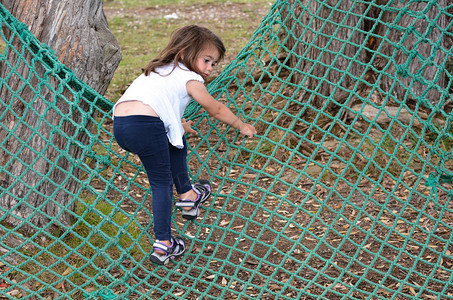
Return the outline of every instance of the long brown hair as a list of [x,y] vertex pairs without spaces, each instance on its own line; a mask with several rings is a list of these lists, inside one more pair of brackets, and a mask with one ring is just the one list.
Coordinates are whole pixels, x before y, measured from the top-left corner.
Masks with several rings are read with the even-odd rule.
[[150,61],[148,65],[143,69],[144,75],[149,75],[151,72],[155,72],[156,68],[167,65],[173,62],[177,66],[179,62],[183,64],[191,71],[198,73],[201,73],[196,67],[196,60],[199,53],[208,45],[212,45],[217,48],[220,56],[219,61],[223,58],[226,50],[223,43],[219,37],[207,28],[195,25],[189,25],[181,28],[172,33],[169,43],[161,52],[157,57]]

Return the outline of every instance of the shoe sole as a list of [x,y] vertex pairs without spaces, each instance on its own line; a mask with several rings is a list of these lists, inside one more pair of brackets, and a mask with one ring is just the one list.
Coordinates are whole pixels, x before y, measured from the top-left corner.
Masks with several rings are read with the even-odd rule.
[[189,220],[193,220],[197,218],[200,214],[200,212],[199,208],[192,208],[194,209],[198,210],[197,211],[196,215],[192,215],[184,214],[183,212],[182,217],[185,219]]
[[169,262],[170,258],[169,257],[167,258],[163,261],[156,257],[152,255],[151,254],[150,260],[154,263],[160,265],[165,265]]
[[200,214],[200,210],[199,208],[203,202],[207,201],[211,194],[211,186],[209,182],[210,181],[205,180],[201,179],[203,180],[199,180],[198,183],[204,186],[209,186],[208,191],[209,189],[209,194],[206,198],[200,205],[198,208],[193,208],[196,209],[197,209],[197,211],[196,215],[192,215],[184,214],[183,212],[182,216],[184,219],[189,220],[195,220]]
[[[185,254],[186,247],[184,241],[183,242],[183,250],[180,254],[174,255],[169,256],[162,260],[157,257],[153,255],[150,256],[150,261],[156,264],[161,265],[166,265],[170,260],[183,256],[184,252]],[[180,238],[179,236],[178,238]]]
[[182,256],[184,253],[184,252],[178,255],[173,255],[169,257],[168,257],[164,260],[163,261],[156,257],[152,255],[150,256],[150,260],[154,263],[160,265],[165,265],[169,263],[171,259],[172,260]]

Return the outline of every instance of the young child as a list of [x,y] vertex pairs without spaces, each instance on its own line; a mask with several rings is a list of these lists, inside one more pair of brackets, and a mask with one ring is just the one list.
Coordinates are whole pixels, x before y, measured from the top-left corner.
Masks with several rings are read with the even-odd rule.
[[193,123],[182,121],[182,115],[191,98],[197,102],[213,117],[235,128],[248,137],[252,137],[256,132],[254,127],[241,121],[232,111],[211,96],[204,85],[204,81],[210,74],[213,67],[224,56],[225,48],[220,38],[206,28],[190,24],[174,32],[168,44],[156,58],[150,61],[140,76],[136,78],[114,106],[113,129],[116,141],[124,149],[138,155],[147,173],[152,193],[155,241],[151,261],[161,265],[166,264],[169,260],[182,255],[185,250],[185,243],[181,238],[171,236],[172,196],[173,183],[180,198],[175,205],[182,208],[182,216],[187,219],[195,219],[199,214],[199,206],[208,199],[211,192],[209,182],[201,181],[192,185],[189,176],[187,162],[187,148],[184,132],[197,133],[190,127]]

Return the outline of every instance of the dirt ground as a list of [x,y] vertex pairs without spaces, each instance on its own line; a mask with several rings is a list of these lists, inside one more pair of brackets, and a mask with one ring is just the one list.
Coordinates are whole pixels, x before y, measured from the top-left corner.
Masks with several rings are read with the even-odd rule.
[[[411,169],[401,170],[390,176],[362,176],[356,181],[343,172],[346,165],[338,160],[331,161],[330,167],[333,175],[327,178],[300,179],[300,172],[321,172],[317,166],[304,167],[306,160],[299,161],[281,173],[285,149],[274,155],[283,155],[275,160],[256,161],[252,168],[263,169],[263,173],[245,171],[239,166],[222,165],[219,169],[218,161],[210,156],[208,146],[197,147],[199,158],[189,161],[192,170],[199,170],[201,161],[207,159],[212,170],[216,170],[212,191],[216,194],[215,203],[207,203],[199,221],[187,224],[177,213],[174,223],[190,238],[190,252],[180,270],[164,282],[157,276],[151,276],[148,284],[160,287],[153,295],[165,297],[163,291],[171,289],[171,282],[178,282],[182,276],[186,281],[181,286],[190,286],[194,291],[184,295],[188,299],[196,299],[202,292],[210,298],[235,299],[238,294],[250,299],[298,298],[313,299],[320,297],[327,299],[344,299],[345,295],[356,300],[370,297],[408,299],[412,298],[435,299],[439,293],[453,297],[452,270],[453,266],[451,237],[453,222],[452,205],[446,191],[452,187],[446,182],[435,198],[432,189],[424,185]],[[175,12],[182,18],[198,21],[209,15],[221,20],[232,15],[248,15],[243,13],[244,5],[228,4],[203,6]],[[320,166],[326,165],[331,152],[346,160],[350,159],[350,149],[341,148],[337,140],[341,133],[336,136],[313,136],[313,141],[331,146],[312,159]],[[106,11],[108,16],[140,13],[143,17],[174,14],[174,9],[146,8],[139,11]],[[368,124],[365,122],[357,122],[355,128],[365,134]],[[146,213],[140,221],[144,225],[151,221]],[[368,134],[377,137],[382,133],[376,128]],[[190,144],[198,145],[197,137],[188,138]],[[264,7],[256,15],[264,15],[269,7]],[[177,292],[173,291],[166,299],[174,299]],[[216,151],[226,151],[226,146],[219,146]],[[225,196],[232,192],[234,196],[225,201]],[[355,162],[364,166],[370,162]],[[394,134],[398,136],[400,129],[396,128]],[[383,166],[378,161],[376,170]],[[148,292],[147,287],[142,287],[142,292]]]
[[[253,142],[242,142],[230,131],[226,138],[210,130],[206,121],[198,128],[205,133],[211,133],[207,140],[194,136],[187,138],[194,151],[189,162],[192,171],[198,178],[211,177],[214,196],[205,206],[196,222],[186,222],[177,211],[172,222],[176,232],[183,235],[188,245],[187,255],[166,267],[157,267],[148,261],[137,261],[129,257],[121,261],[121,266],[113,269],[100,264],[100,269],[109,269],[109,275],[99,279],[97,284],[106,285],[127,275],[126,286],[114,286],[113,291],[119,294],[129,290],[130,299],[143,299],[142,295],[152,299],[343,299],[438,299],[439,294],[453,298],[453,245],[452,241],[453,209],[449,192],[453,188],[450,183],[443,183],[436,189],[425,185],[422,160],[427,158],[430,152],[428,145],[419,146],[410,163],[397,162],[387,153],[379,153],[372,148],[359,148],[362,154],[354,158],[351,152],[360,143],[359,139],[340,142],[347,129],[332,125],[328,135],[321,130],[313,130],[310,123],[297,124],[294,128],[317,148],[302,146],[297,150],[305,156],[292,156],[291,146],[299,145],[297,137],[288,136],[270,152],[263,153],[246,167],[250,155],[246,147],[253,147]],[[141,9],[106,10],[106,16],[139,15],[144,18],[177,14],[180,19],[202,22],[208,15],[220,24],[233,15],[250,18],[250,4],[226,4],[194,6],[187,9],[149,7]],[[114,183],[119,190],[129,189],[129,196],[120,207],[134,216],[143,228],[148,228],[152,207],[148,198],[145,210],[138,210],[148,184],[144,172],[135,178],[136,170],[133,165],[123,164],[121,168],[122,176],[116,176]],[[381,141],[383,129],[397,139],[404,139],[404,126],[389,128],[389,124],[378,124],[369,131],[369,123],[361,119],[347,124],[370,140]],[[297,115],[297,107],[288,106],[283,96],[271,105],[287,110],[288,115]],[[408,154],[414,145],[408,139],[394,153]],[[253,10],[254,18],[261,19],[268,11],[269,5]],[[105,181],[95,179],[91,184],[98,191],[106,190]],[[321,119],[311,121],[326,129],[332,124]],[[110,200],[121,198],[118,192],[113,190],[107,195]],[[293,121],[282,116],[277,125],[283,126]],[[226,63],[234,59],[233,52],[226,57]],[[265,125],[262,121],[257,127],[265,133]],[[141,164],[136,157],[130,157],[136,165]],[[112,122],[106,122],[106,127],[110,133]],[[7,267],[0,263],[0,274]],[[275,138],[270,134],[262,140]],[[365,174],[366,167],[374,171]],[[282,94],[291,95],[290,89]]]

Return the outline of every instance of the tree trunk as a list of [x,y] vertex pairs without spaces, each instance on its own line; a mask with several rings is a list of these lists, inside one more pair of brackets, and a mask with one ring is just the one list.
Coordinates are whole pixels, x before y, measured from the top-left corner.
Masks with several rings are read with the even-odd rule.
[[[75,199],[74,194],[79,187],[80,170],[73,164],[74,158],[80,157],[81,149],[69,141],[74,139],[83,143],[87,142],[90,123],[82,123],[82,112],[92,110],[89,103],[81,99],[73,97],[64,84],[44,69],[40,61],[40,56],[32,53],[30,46],[20,39],[18,35],[6,26],[2,26],[7,45],[6,58],[0,65],[1,78],[7,79],[1,82],[0,99],[0,121],[4,126],[0,127],[0,154],[3,159],[0,162],[0,216],[7,214],[6,221],[27,231],[52,225],[67,226],[72,223],[68,211],[73,209]],[[119,44],[110,31],[104,14],[101,0],[56,1],[40,0],[0,0],[3,5],[20,21],[26,24],[33,35],[52,49],[60,61],[73,71],[75,75],[101,94],[105,92],[121,57]],[[84,124],[83,129],[77,124]]]
[[[377,70],[382,70],[383,74],[379,83],[381,89],[394,97],[392,100],[403,102],[408,99],[418,99],[432,105],[439,103],[444,103],[446,99],[442,99],[446,82],[444,67],[446,63],[446,54],[447,48],[443,48],[446,42],[443,31],[446,27],[446,15],[440,11],[446,8],[446,0],[419,2],[395,1],[390,8],[384,6],[381,20],[383,24],[377,28],[377,34],[385,38],[377,42],[376,59],[373,63]],[[384,5],[389,0],[381,0],[377,3]]]
[[[289,0],[287,11],[282,15],[286,16],[285,25],[293,34],[289,37],[287,45],[292,51],[292,66],[301,71],[292,80],[306,87],[300,97],[301,101],[310,103],[315,109],[328,108],[345,102],[347,97],[368,83],[374,83],[372,78],[376,78],[375,70],[383,71],[378,81],[383,92],[394,96],[393,100],[401,101],[420,97],[432,103],[437,103],[445,83],[445,74],[442,67],[446,57],[445,50],[442,46],[442,31],[446,26],[446,16],[439,10],[446,7],[445,0],[422,2],[392,1],[391,5],[386,6],[389,0],[370,1],[370,2],[346,0],[341,1]],[[324,107],[325,103],[328,98],[335,100]]]
[[[368,7],[362,2],[346,0],[340,1],[334,0],[320,1],[302,0],[304,1],[289,0],[289,7],[285,24],[294,34],[294,38],[288,39],[288,48],[295,52],[292,56],[292,65],[300,70],[292,80],[305,86],[309,92],[304,92],[300,97],[302,102],[309,102],[314,108],[319,109],[323,107],[327,98],[331,97],[338,102],[344,101],[344,89],[349,89],[357,83],[357,78],[361,78],[365,71],[364,63],[367,59],[366,36],[363,30],[364,23],[362,17]],[[330,107],[334,103],[329,103]]]

